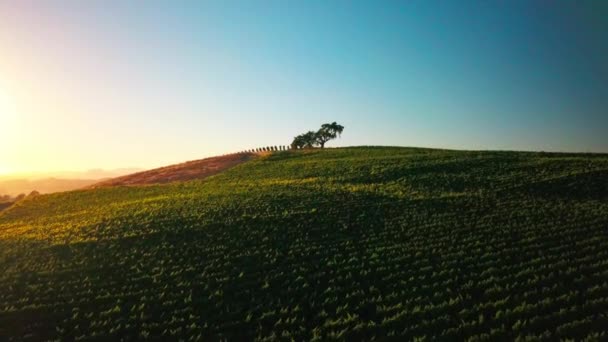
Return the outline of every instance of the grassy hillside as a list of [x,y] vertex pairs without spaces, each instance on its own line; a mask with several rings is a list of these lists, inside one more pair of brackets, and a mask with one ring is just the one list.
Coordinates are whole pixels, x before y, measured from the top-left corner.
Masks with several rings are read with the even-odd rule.
[[596,339],[608,339],[608,156],[503,152],[471,152],[402,148],[347,148],[325,150],[281,152],[250,161],[204,180],[150,186],[105,188],[41,196],[18,203],[0,215],[0,335],[17,339],[66,338],[181,338],[185,340],[367,339],[393,337],[441,339],[513,339],[518,337]]

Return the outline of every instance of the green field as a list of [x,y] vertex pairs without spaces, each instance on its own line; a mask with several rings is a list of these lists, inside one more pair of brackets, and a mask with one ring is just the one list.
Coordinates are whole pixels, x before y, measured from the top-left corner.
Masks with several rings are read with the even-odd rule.
[[573,339],[608,340],[608,155],[454,151],[406,148],[364,147],[273,153],[204,180],[153,186],[108,188],[38,196],[19,203],[0,214],[0,340],[92,339],[273,340],[359,340],[363,339],[496,340],[523,338],[546,340]]

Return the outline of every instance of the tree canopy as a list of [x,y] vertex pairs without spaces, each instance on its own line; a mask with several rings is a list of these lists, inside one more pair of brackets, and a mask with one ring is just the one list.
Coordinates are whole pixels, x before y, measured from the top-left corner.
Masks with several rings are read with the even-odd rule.
[[330,140],[334,139],[342,133],[344,128],[343,126],[334,122],[330,124],[323,124],[320,129],[316,133],[316,141],[321,148],[324,148],[325,143]]

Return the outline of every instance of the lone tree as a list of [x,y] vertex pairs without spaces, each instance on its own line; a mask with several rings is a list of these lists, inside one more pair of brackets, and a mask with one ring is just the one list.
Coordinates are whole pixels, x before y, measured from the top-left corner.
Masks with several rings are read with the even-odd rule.
[[329,124],[323,124],[319,130],[315,132],[314,131],[310,131],[304,134],[299,135],[295,137],[291,145],[291,149],[311,148],[318,145],[322,148],[324,148],[326,142],[340,136],[344,129],[344,126],[340,125],[335,122]]

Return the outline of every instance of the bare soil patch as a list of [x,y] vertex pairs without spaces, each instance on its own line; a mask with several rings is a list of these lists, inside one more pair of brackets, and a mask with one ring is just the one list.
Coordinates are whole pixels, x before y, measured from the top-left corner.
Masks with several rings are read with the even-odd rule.
[[115,186],[156,184],[160,184],[178,181],[185,181],[205,178],[219,173],[225,170],[252,159],[259,155],[255,153],[240,153],[214,157],[177,164],[123,176],[103,181],[90,186],[89,188],[95,188]]

